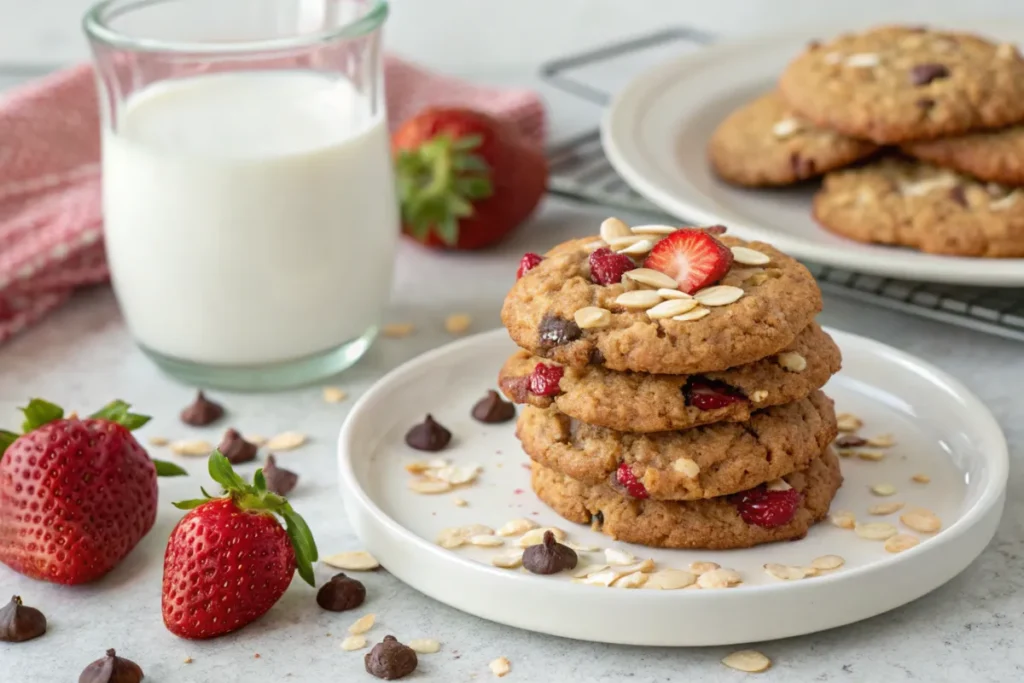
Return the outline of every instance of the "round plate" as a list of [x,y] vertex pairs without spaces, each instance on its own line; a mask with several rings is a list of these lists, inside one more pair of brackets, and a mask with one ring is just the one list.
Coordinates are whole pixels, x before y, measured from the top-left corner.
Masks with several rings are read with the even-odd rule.
[[[930,508],[943,519],[943,530],[897,556],[886,552],[881,541],[868,541],[826,522],[815,526],[804,540],[735,551],[675,551],[617,543],[604,535],[562,519],[536,499],[529,486],[528,462],[514,435],[514,422],[484,425],[470,418],[471,406],[493,385],[499,368],[514,348],[502,329],[445,346],[406,363],[386,376],[355,405],[338,439],[340,482],[349,519],[365,546],[396,577],[436,600],[486,619],[534,631],[573,638],[612,643],[669,646],[719,645],[788,637],[838,626],[879,614],[922,596],[958,574],[981,552],[993,535],[1002,511],[1007,473],[1007,449],[999,427],[986,408],[957,381],[905,353],[857,336],[831,331],[844,353],[844,370],[826,387],[840,410],[855,413],[865,421],[864,435],[890,433],[897,439],[882,462],[843,459],[845,482],[832,508],[854,511],[860,520],[897,522],[898,514],[868,518],[867,507],[883,500]],[[691,561],[712,561],[740,572],[745,583],[732,589],[659,591],[605,588],[573,583],[570,573],[544,577],[491,566],[488,560],[503,548],[443,549],[433,541],[443,528],[482,523],[496,529],[511,519],[523,517],[568,531],[570,541],[586,545],[624,548],[639,558],[654,558],[659,567],[686,568]],[[447,494],[425,495],[411,492],[405,464],[439,455],[458,465],[480,464],[484,470],[474,483]],[[451,444],[441,454],[420,453],[404,444],[404,433],[428,412],[455,434]],[[766,575],[761,566],[769,562],[802,566],[827,553],[842,556],[847,563],[839,571],[799,581],[781,582]],[[870,484],[893,483],[899,493],[884,500],[869,493]],[[602,553],[581,553],[581,563],[603,564]],[[915,473],[928,473],[931,484],[912,483]],[[766,612],[772,619],[749,618]],[[468,504],[456,506],[456,496]]]
[[[796,257],[854,271],[916,280],[1007,287],[1024,285],[1024,259],[984,259],[930,255],[907,249],[857,243],[830,233],[818,226],[811,216],[811,199],[817,188],[817,182],[779,189],[744,189],[731,186],[716,178],[707,161],[706,146],[716,125],[740,105],[773,88],[784,67],[814,38],[833,36],[840,30],[820,27],[815,30],[714,46],[682,57],[642,73],[616,96],[602,121],[602,139],[605,151],[614,168],[635,190],[671,214],[699,224],[723,224],[742,238],[767,241]],[[1024,36],[1024,28],[986,25],[978,30],[1002,41],[1014,41]]]

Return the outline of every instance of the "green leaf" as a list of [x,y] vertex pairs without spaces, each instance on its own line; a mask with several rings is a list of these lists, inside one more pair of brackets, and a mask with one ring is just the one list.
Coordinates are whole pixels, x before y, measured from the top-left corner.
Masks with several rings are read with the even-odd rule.
[[452,161],[452,167],[455,171],[462,172],[475,172],[482,173],[490,171],[490,167],[483,158],[476,155],[465,154],[454,157]]
[[153,459],[152,461],[156,469],[157,476],[163,477],[188,476],[188,472],[179,466],[171,462]]
[[464,176],[456,179],[454,184],[456,191],[464,197],[471,200],[476,199],[483,199],[489,197],[493,194],[493,188],[489,179],[485,177],[475,176]]
[[448,246],[453,246],[457,243],[458,235],[458,222],[455,216],[449,215],[435,225],[434,230],[440,239]]
[[256,470],[253,477],[254,485],[257,491],[264,494],[267,490],[265,478],[263,474],[262,468]]
[[130,404],[121,400],[114,400],[89,417],[97,419],[102,419],[119,424],[130,430],[138,429],[144,425],[150,420],[150,416],[129,413]]
[[461,137],[451,142],[450,145],[451,149],[457,152],[464,152],[473,150],[480,146],[483,141],[483,136],[479,134],[474,134]]
[[229,461],[220,451],[215,449],[211,454],[209,460],[209,473],[212,479],[223,487],[226,492],[244,492],[248,487],[244,480],[234,471]]
[[296,564],[300,577],[310,585],[315,587],[315,581],[312,564],[318,559],[318,551],[311,532],[303,518],[286,503],[278,512],[285,519],[286,532],[292,543],[296,558]]
[[192,499],[171,503],[177,508],[183,510],[192,510],[210,501],[206,499]]
[[14,441],[18,439],[20,435],[7,430],[0,430],[0,459],[6,450]]
[[467,217],[473,215],[474,209],[470,203],[456,194],[448,195],[447,202],[447,207],[449,212],[456,217]]
[[22,427],[24,433],[30,432],[48,423],[61,419],[64,414],[63,409],[59,406],[40,399],[31,399],[27,405],[21,409],[25,417]]

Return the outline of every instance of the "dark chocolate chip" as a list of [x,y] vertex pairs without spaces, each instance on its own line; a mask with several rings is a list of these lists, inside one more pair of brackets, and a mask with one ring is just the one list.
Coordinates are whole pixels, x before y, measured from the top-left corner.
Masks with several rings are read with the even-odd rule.
[[387,680],[399,679],[413,672],[417,667],[418,659],[414,650],[398,641],[394,636],[386,635],[382,642],[375,645],[369,653],[365,655],[364,662],[366,671],[375,677]]
[[711,235],[718,236],[725,234],[727,231],[727,227],[723,225],[714,225],[701,228],[704,232]]
[[138,683],[143,680],[144,676],[143,672],[137,664],[129,660],[116,656],[115,649],[108,649],[105,657],[95,661],[87,666],[80,675],[78,683]]
[[532,573],[546,575],[554,574],[567,569],[575,569],[578,560],[577,554],[570,548],[556,541],[551,531],[545,531],[542,543],[530,546],[523,552],[523,567]]
[[251,461],[255,459],[258,449],[257,445],[247,441],[236,429],[230,428],[225,432],[218,449],[232,464],[239,464]]
[[435,421],[430,414],[427,414],[423,422],[413,427],[406,433],[405,440],[410,447],[424,451],[439,451],[446,447],[451,439],[451,432]]
[[910,77],[911,83],[915,86],[921,86],[929,84],[933,81],[946,78],[950,76],[950,71],[945,65],[938,63],[918,64],[911,68]]
[[38,609],[24,606],[20,596],[13,596],[10,602],[0,610],[0,642],[22,642],[33,639],[42,635],[46,632],[46,618]]
[[295,487],[299,478],[297,474],[287,469],[278,467],[275,459],[273,455],[268,455],[262,471],[267,486],[267,490],[282,496],[286,495],[292,491]]
[[961,185],[956,185],[949,189],[949,198],[960,206],[965,207],[967,206],[967,200],[965,194],[965,188]]
[[582,331],[575,322],[558,317],[549,315],[542,319],[538,329],[541,348],[547,349],[556,346],[565,344],[578,339],[582,336]]
[[818,40],[810,40],[807,45],[808,50],[816,50],[821,47],[821,42]]
[[851,448],[860,447],[866,445],[867,441],[861,437],[853,434],[844,434],[835,441],[835,446],[842,448]]
[[591,349],[588,359],[589,363],[595,365],[603,365],[605,361],[605,357],[600,349],[595,347]]
[[489,390],[486,396],[477,402],[472,409],[472,416],[477,420],[484,423],[502,423],[511,420],[515,417],[516,413],[515,407],[513,403],[503,400],[499,394],[493,390]]
[[363,604],[366,596],[366,589],[360,581],[348,577],[343,573],[339,573],[334,576],[318,590],[316,598],[318,605],[325,610],[339,612],[353,609]]
[[599,511],[593,515],[593,521],[599,526],[603,525],[604,521],[604,516],[602,511]]
[[184,423],[193,426],[206,426],[221,418],[224,414],[224,408],[219,404],[211,401],[207,399],[202,391],[199,391],[196,398],[192,404],[181,411],[180,418]]

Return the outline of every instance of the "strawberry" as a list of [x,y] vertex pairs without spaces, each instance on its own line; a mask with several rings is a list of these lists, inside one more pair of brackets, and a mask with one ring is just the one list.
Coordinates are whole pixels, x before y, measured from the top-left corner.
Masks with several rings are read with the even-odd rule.
[[548,174],[547,161],[541,148],[525,138],[510,124],[476,111],[456,108],[430,108],[403,123],[391,137],[404,232],[426,246],[467,250],[483,248],[499,241],[524,221],[535,209],[546,189]]
[[720,280],[727,273],[733,262],[732,251],[710,233],[714,231],[695,228],[680,228],[655,244],[644,263],[644,267],[660,271],[674,278],[677,282],[681,291],[691,294]]
[[152,461],[130,431],[145,424],[150,418],[128,412],[129,404],[116,400],[86,419],[66,417],[59,406],[34,398],[24,409],[23,434],[0,430],[0,561],[26,576],[71,586],[96,580],[114,568],[152,528],[156,517],[157,475],[172,476],[187,474],[174,464]]
[[[215,498],[203,491],[205,498],[174,503],[180,509],[189,510],[172,531],[165,553],[162,595],[162,612],[165,625],[174,635],[189,639],[213,638],[240,629],[263,615],[278,601],[290,584],[296,569],[307,583],[314,585],[312,563],[318,559],[317,549],[308,526],[283,497],[268,491],[262,470],[256,470],[252,485],[247,484],[235,473],[226,457],[217,450],[209,457],[209,475],[224,488],[224,496]],[[275,515],[280,516],[286,524],[283,528]]]

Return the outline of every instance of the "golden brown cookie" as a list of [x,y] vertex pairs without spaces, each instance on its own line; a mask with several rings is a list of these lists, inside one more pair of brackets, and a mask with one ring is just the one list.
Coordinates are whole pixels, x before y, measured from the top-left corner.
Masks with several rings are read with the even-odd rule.
[[551,397],[530,393],[530,376],[538,363],[552,363],[521,350],[510,357],[499,374],[499,386],[510,400],[543,408],[553,405],[562,413],[588,424],[626,432],[650,432],[683,429],[716,422],[749,420],[752,411],[797,400],[820,388],[840,369],[841,353],[829,335],[813,322],[782,352],[746,365],[701,375],[656,375],[628,372],[615,372],[593,365],[580,368],[566,367],[559,383],[561,392]]
[[827,171],[842,167],[868,156],[878,149],[873,143],[848,137],[827,129],[818,127],[794,113],[777,92],[770,92],[748,103],[728,116],[716,129],[709,143],[708,154],[712,167],[721,178],[736,185],[756,187],[786,185],[818,176]]
[[930,141],[909,143],[901,147],[905,152],[920,160],[968,174],[985,181],[1017,186],[1024,185],[1024,124],[997,130],[973,133]]
[[996,44],[974,35],[902,26],[884,26],[861,33],[843,35],[823,44],[813,44],[790,64],[781,76],[779,88],[788,105],[816,125],[880,144],[900,143],[962,134],[969,131],[1003,127],[1024,121],[1024,62],[1013,44]]
[[741,513],[742,495],[683,502],[641,500],[625,497],[607,484],[588,486],[536,463],[531,464],[531,487],[542,501],[567,520],[583,524],[590,524],[616,540],[656,547],[688,549],[722,549],[745,548],[765,543],[804,538],[812,525],[826,517],[831,502],[843,481],[837,456],[830,449],[804,469],[786,476],[784,480],[798,496],[789,522],[775,526],[764,526],[748,522]]
[[[628,274],[614,284],[602,285],[592,279],[588,260],[590,252],[604,244],[596,237],[573,240],[557,246],[514,284],[503,305],[502,321],[515,343],[535,355],[576,367],[597,364],[610,369],[669,374],[705,373],[742,365],[781,351],[812,321],[821,308],[821,294],[814,279],[804,266],[767,244],[723,236],[719,239],[728,247],[745,249],[745,261],[764,260],[755,266],[735,261],[710,294],[740,294],[738,300],[703,298],[704,291],[695,293],[696,302],[708,301],[678,316],[655,318],[654,306],[670,301],[658,294],[658,288],[632,280]],[[583,308],[598,312],[600,327],[576,321]],[[642,236],[640,247],[649,248],[665,235]],[[639,295],[640,305],[622,303],[622,294],[637,296],[638,289],[647,292]],[[643,253],[634,255],[637,265],[643,262]]]
[[659,500],[688,500],[721,496],[745,490],[804,468],[834,440],[837,434],[833,401],[818,390],[805,399],[755,412],[746,423],[720,423],[679,431],[632,434],[593,426],[574,420],[552,408],[544,409],[528,406],[521,412],[516,431],[525,451],[534,461],[585,484],[612,483],[621,490]]
[[813,216],[820,224],[831,231],[857,241],[909,247],[933,254],[985,257],[1024,257],[1024,191],[998,185],[981,183],[967,176],[927,164],[896,158],[888,158],[858,168],[836,171],[827,175],[813,202]]

